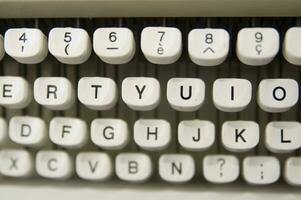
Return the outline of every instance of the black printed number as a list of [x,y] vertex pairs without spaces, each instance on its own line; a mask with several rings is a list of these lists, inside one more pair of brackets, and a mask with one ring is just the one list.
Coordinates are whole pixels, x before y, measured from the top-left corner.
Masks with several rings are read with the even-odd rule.
[[72,41],[71,32],[65,32],[64,39],[64,41],[68,43]]
[[158,31],[159,34],[161,34],[160,38],[160,42],[164,41],[163,40],[164,34],[165,36],[165,31]]
[[22,41],[24,44],[27,40],[26,35],[26,33],[23,33],[19,38],[19,41]]
[[263,38],[263,34],[260,32],[256,32],[255,35],[255,41],[258,43],[262,42]]
[[205,42],[208,44],[212,44],[213,42],[213,35],[211,33],[207,33],[205,36]]
[[112,32],[109,34],[109,38],[110,42],[116,42],[117,39],[116,32]]

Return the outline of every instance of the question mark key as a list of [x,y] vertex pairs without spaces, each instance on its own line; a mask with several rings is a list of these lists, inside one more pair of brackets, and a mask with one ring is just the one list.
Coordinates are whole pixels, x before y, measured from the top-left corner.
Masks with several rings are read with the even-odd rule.
[[204,178],[208,181],[214,183],[229,183],[234,181],[238,178],[239,174],[239,163],[238,159],[234,156],[228,155],[209,155],[204,158],[203,163],[203,170]]

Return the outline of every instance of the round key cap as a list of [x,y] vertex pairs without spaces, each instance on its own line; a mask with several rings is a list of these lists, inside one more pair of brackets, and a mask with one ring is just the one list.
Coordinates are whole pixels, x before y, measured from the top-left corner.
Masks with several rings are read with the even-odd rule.
[[32,155],[26,150],[20,149],[6,149],[0,151],[0,161],[1,165],[0,166],[0,173],[5,176],[12,177],[21,178],[28,177],[32,175],[34,171],[34,163]]
[[124,64],[129,62],[134,56],[136,47],[135,42],[134,36],[131,30],[127,28],[117,28],[99,28],[94,32],[93,37],[93,48],[95,52],[101,60],[107,63],[112,64]]
[[250,103],[252,95],[252,86],[249,80],[243,79],[228,78],[224,78],[222,79],[218,79],[214,82],[213,87],[213,101],[215,106],[220,110],[226,112],[236,112],[241,111],[246,108],[249,103]]
[[291,157],[287,159],[285,163],[284,173],[284,177],[287,182],[292,185],[297,186],[301,186],[301,173],[299,173],[301,169],[301,157]]
[[117,156],[115,160],[115,168],[117,177],[121,179],[122,180],[132,182],[141,182],[145,181],[151,177],[153,169],[152,164],[152,162],[150,158],[147,154],[141,153],[122,153],[118,155]]
[[296,150],[301,147],[301,134],[300,136],[301,129],[301,125],[299,122],[287,121],[275,121],[267,124],[265,131],[265,143],[267,148],[271,151],[277,153],[288,153],[293,151]]
[[199,109],[202,105],[204,101],[205,97],[205,85],[202,79],[194,78],[172,78],[168,81],[167,86],[167,99],[172,108],[179,111],[195,111]]
[[280,164],[278,159],[274,157],[268,156],[248,156],[250,157],[246,157],[243,161],[243,176],[247,183],[257,185],[262,185],[271,184],[275,182],[279,179],[280,175]]
[[177,61],[181,55],[182,51],[182,35],[179,29],[170,27],[147,27],[142,30],[141,37],[141,49],[144,55],[149,62],[156,64],[171,64]]
[[202,66],[215,66],[221,64],[226,58],[228,54],[229,50],[229,42],[230,38],[228,32],[223,29],[211,29],[208,28],[204,29],[195,29],[191,30],[188,36],[188,51],[190,59],[196,64]]
[[113,171],[113,167],[112,162],[108,154],[107,153],[97,152],[81,152],[77,155],[76,160],[76,172],[78,176],[86,180],[99,181],[105,180],[111,177]]
[[61,62],[67,64],[81,64],[85,62],[89,57],[91,53],[92,49],[90,39],[88,34],[86,30],[79,28],[53,28],[49,33],[49,37],[48,46],[50,53],[54,56]]
[[12,57],[19,62],[25,64],[35,64],[39,63],[44,60],[48,53],[47,42],[47,37],[43,34],[41,30],[33,28],[12,28],[14,29],[9,29],[5,32],[4,41],[4,46],[6,53]]
[[160,156],[159,161],[159,174],[162,179],[168,182],[177,183],[182,183],[187,182],[192,179],[195,174],[195,164],[193,159],[191,155],[187,154],[164,154]]
[[283,112],[287,111],[297,103],[299,96],[299,88],[298,84],[295,80],[291,79],[265,79],[260,82],[258,89],[257,101],[261,109],[262,109],[267,112]]
[[234,156],[230,155],[208,155],[204,158],[203,163],[203,170],[204,178],[208,181],[214,183],[229,183],[234,181],[238,178],[239,174],[239,163],[238,159]]
[[71,107],[73,104],[75,100],[75,94],[74,89],[72,84],[67,78],[63,77],[40,77],[35,80],[34,85],[34,99],[35,99],[37,103],[46,107],[53,110],[65,110]]
[[18,144],[20,144],[32,147],[40,147],[45,144],[45,143],[48,139],[47,127],[45,122],[41,119],[37,117],[23,116],[15,116],[10,119],[9,126],[9,136],[12,141]]
[[293,27],[289,29],[288,29],[285,35],[284,41],[283,44],[283,55],[286,59],[286,60],[292,64],[297,65],[301,65],[301,36],[300,38],[301,32],[301,28],[299,27]]
[[50,140],[54,143],[60,146],[68,148],[80,148],[84,146],[88,140],[87,126],[86,122],[80,119],[67,117],[55,117],[50,121],[49,134]]
[[278,52],[280,44],[279,34],[276,29],[272,28],[245,28],[240,30],[237,37],[236,49],[237,55],[240,61],[245,64],[255,66],[265,65],[271,62]]
[[68,153],[64,151],[52,150],[42,150],[44,151],[39,151],[36,155],[36,160],[35,167],[38,174],[39,175],[45,178],[56,179],[67,179],[71,177],[73,175],[74,171],[74,166],[73,161],[71,157]]
[[26,81],[23,77],[11,76],[1,76],[0,79],[0,105],[5,107],[8,108],[15,109],[19,109],[24,108],[29,105],[32,99],[32,90],[27,80]]
[[180,122],[178,126],[178,141],[183,148],[194,151],[205,150],[212,146],[215,140],[215,127],[213,123],[209,121],[194,119],[196,120],[185,120]]

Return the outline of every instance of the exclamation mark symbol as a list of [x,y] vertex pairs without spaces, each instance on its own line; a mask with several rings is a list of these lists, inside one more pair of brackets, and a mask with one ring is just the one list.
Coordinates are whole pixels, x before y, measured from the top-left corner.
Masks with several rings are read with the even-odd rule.
[[[263,180],[264,178],[264,172],[261,170],[260,175],[260,179]],[[261,169],[262,168],[263,166],[263,164],[260,164]]]

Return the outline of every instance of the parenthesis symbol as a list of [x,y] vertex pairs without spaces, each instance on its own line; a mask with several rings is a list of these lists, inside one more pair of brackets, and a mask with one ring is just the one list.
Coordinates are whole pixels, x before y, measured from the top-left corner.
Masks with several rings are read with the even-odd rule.
[[66,55],[69,55],[68,50],[69,44],[67,44],[65,48],[65,51]]

